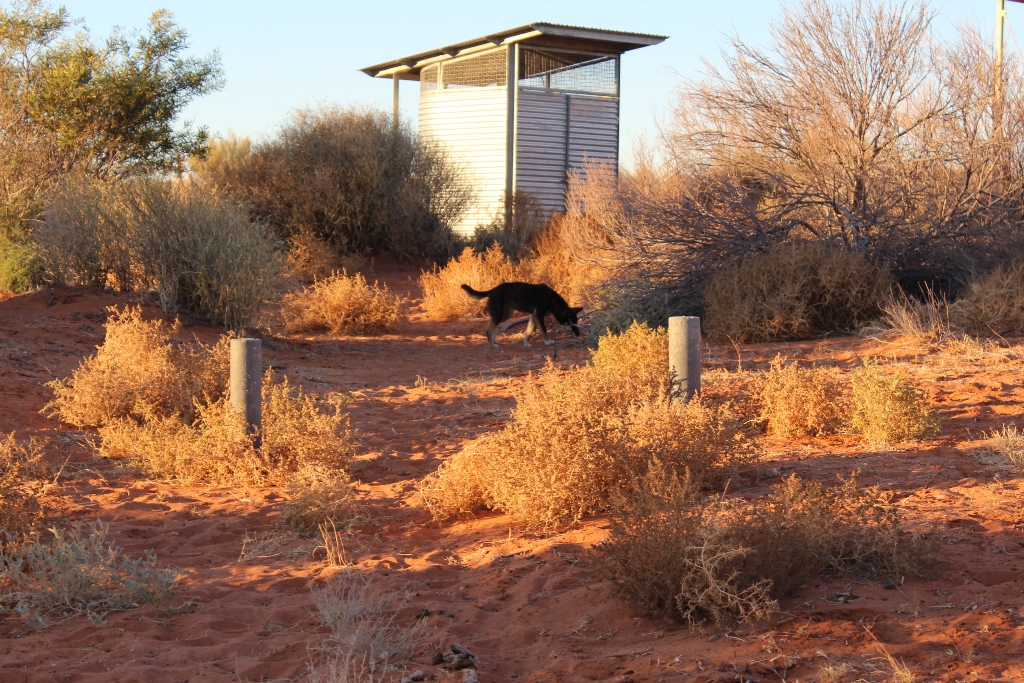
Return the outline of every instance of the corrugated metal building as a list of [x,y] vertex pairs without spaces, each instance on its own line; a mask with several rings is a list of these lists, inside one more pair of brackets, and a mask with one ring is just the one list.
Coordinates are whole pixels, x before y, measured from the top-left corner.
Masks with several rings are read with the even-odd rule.
[[666,37],[541,23],[535,23],[362,69],[370,76],[393,79],[396,123],[398,115],[398,85],[400,80],[420,81],[419,134],[442,145],[461,168],[474,189],[474,200],[457,230],[467,235],[501,217],[508,196],[528,194],[545,214],[564,211],[566,183],[569,173],[582,169],[586,160],[618,165],[619,130],[620,60],[624,51],[661,43]]

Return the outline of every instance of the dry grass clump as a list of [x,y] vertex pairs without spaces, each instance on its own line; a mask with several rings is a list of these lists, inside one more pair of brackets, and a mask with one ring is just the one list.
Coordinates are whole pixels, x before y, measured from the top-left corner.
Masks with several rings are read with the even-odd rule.
[[198,342],[184,345],[173,342],[170,337],[179,330],[179,324],[168,325],[161,320],[143,320],[141,307],[126,307],[122,311],[110,306],[105,340],[94,355],[86,358],[68,379],[56,379],[48,384],[54,391],[54,399],[45,407],[64,422],[78,426],[102,426],[122,418],[140,419],[148,415],[179,416],[187,422],[193,420],[195,399],[216,400],[224,393],[228,371],[228,338],[224,337],[213,347]]
[[503,282],[525,280],[526,275],[521,267],[509,259],[499,244],[495,243],[481,254],[468,247],[457,257],[452,259],[442,268],[436,266],[430,271],[424,271],[420,278],[420,285],[423,291],[423,308],[432,317],[439,320],[448,320],[477,315],[482,309],[481,302],[470,297],[460,288],[463,283],[481,291],[487,290]]
[[892,576],[919,570],[926,556],[923,544],[904,530],[898,508],[892,504],[892,495],[876,488],[862,489],[852,478],[830,489],[792,477],[775,487],[768,498],[751,503],[718,497],[704,498],[689,475],[681,478],[657,462],[652,464],[645,476],[634,480],[631,491],[616,494],[609,540],[600,547],[607,572],[612,576],[621,595],[652,615],[677,619],[691,624],[763,618],[776,609],[775,599],[792,593],[807,579],[825,573],[867,572]]
[[1000,336],[1024,332],[1024,265],[1017,264],[1009,267],[1000,267],[972,281],[965,292],[950,306],[949,313],[952,324],[959,329],[970,334],[986,336]]
[[767,372],[763,373],[755,389],[756,399],[760,406],[760,418],[767,426],[771,433],[784,438],[807,435],[816,436],[836,432],[841,428],[845,417],[849,390],[837,370],[818,367],[802,368],[795,362],[785,363],[781,356],[775,356]]
[[931,436],[937,433],[939,428],[939,418],[930,407],[921,388],[901,371],[886,370],[875,361],[869,359],[851,374],[851,395],[852,415],[850,421],[853,428],[863,434],[870,443],[877,445],[888,445]]
[[511,421],[500,431],[486,435],[450,459],[420,483],[423,500],[438,522],[484,507],[508,513],[529,527],[550,529],[574,523],[584,516],[606,510],[611,492],[623,486],[653,458],[693,471],[694,480],[710,484],[726,479],[755,456],[740,440],[739,425],[729,405],[713,405],[696,399],[684,405],[672,405],[664,388],[664,372],[658,373],[647,364],[664,367],[664,357],[655,350],[663,343],[664,332],[638,325],[622,336],[603,336],[590,366],[563,373],[551,366],[519,388]]
[[341,663],[354,680],[363,680],[363,676],[374,672],[400,669],[403,662],[413,658],[418,648],[432,635],[432,628],[426,619],[399,618],[400,613],[407,605],[410,595],[405,591],[384,589],[373,576],[363,576],[350,571],[339,575],[321,588],[314,589],[312,597],[323,622],[331,631],[331,636],[322,646],[323,662],[314,668],[314,679],[330,681],[350,679],[325,677],[322,669],[337,670]]
[[390,292],[386,286],[369,285],[360,273],[350,277],[344,271],[317,281],[300,292],[286,295],[282,302],[282,315],[286,330],[290,332],[302,332],[316,330],[327,330],[334,334],[382,334],[394,331],[402,317],[403,300]]
[[43,443],[34,438],[27,443],[18,443],[13,432],[0,440],[0,555],[17,549],[40,530],[45,520],[49,507],[44,497],[50,481],[50,471],[43,459]]
[[192,482],[259,485],[289,482],[292,473],[307,467],[322,467],[339,474],[347,473],[354,451],[354,441],[345,416],[338,405],[321,402],[290,386],[286,379],[276,383],[269,373],[264,379],[262,447],[253,449],[253,435],[247,433],[243,417],[232,410],[225,399],[198,404],[195,420],[189,425],[176,416],[149,416],[141,423],[131,419],[116,420],[100,428],[100,453],[106,457],[126,459],[150,476]]
[[922,301],[909,297],[902,293],[889,293],[882,307],[881,325],[884,329],[896,335],[910,337],[921,340],[935,342],[944,340],[950,335],[951,323],[951,313],[950,306],[944,298],[936,296],[932,290],[928,289]]
[[892,284],[888,271],[869,262],[863,255],[839,249],[831,249],[816,243],[781,244],[763,255],[753,256],[739,264],[722,270],[712,278],[706,290],[706,326],[710,335],[740,343],[801,339],[832,331],[849,330],[876,317]]
[[994,429],[990,436],[993,440],[995,452],[1009,465],[1014,468],[1024,470],[1024,432],[1020,431],[1015,425],[1003,425],[998,431]]
[[122,549],[105,540],[109,526],[98,520],[84,529],[79,525],[68,531],[51,529],[54,537],[50,543],[27,545],[12,553],[0,555],[0,602],[13,609],[24,619],[38,628],[45,628],[58,620],[84,613],[91,621],[99,621],[110,612],[136,608],[145,603],[167,605],[173,596],[175,583],[179,574],[177,569],[158,568],[155,554],[149,550],[144,558],[132,559],[124,556]]

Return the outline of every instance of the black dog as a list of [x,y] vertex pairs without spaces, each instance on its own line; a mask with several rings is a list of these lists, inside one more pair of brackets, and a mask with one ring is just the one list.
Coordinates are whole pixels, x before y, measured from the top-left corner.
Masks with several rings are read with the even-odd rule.
[[516,282],[506,282],[482,293],[464,284],[461,288],[471,296],[478,299],[488,299],[487,308],[490,318],[490,324],[487,331],[488,342],[493,346],[497,346],[497,330],[500,323],[510,317],[513,310],[529,313],[530,317],[524,337],[524,345],[530,347],[530,338],[535,328],[539,328],[542,337],[546,345],[554,344],[548,337],[544,319],[547,313],[551,313],[560,324],[568,326],[575,337],[579,337],[578,315],[583,309],[570,307],[562,297],[547,285]]

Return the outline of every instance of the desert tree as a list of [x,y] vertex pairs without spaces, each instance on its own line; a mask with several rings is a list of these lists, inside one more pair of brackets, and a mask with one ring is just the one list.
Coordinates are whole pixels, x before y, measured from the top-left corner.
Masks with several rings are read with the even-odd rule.
[[861,252],[890,265],[903,282],[927,279],[961,280],[1019,233],[1022,201],[1020,136],[1022,92],[1019,65],[1007,61],[1002,76],[1002,135],[996,135],[995,72],[992,52],[974,29],[963,26],[953,41],[941,41],[934,30],[935,13],[921,0],[902,2],[805,0],[782,8],[780,19],[771,25],[768,47],[753,46],[737,35],[726,38],[719,65],[706,61],[703,78],[681,80],[669,125],[663,131],[660,164],[647,155],[617,182],[612,173],[590,171],[571,182],[567,225],[578,234],[580,249],[596,254],[619,271],[635,298],[649,302],[661,296],[670,311],[700,308],[702,290],[714,270],[789,239],[807,239]]
[[59,179],[73,173],[106,179],[182,170],[189,155],[203,155],[208,135],[206,129],[177,121],[186,106],[197,97],[218,89],[223,82],[217,52],[204,57],[187,57],[188,34],[174,23],[171,13],[162,10],[152,14],[144,31],[128,32],[117,30],[101,44],[93,41],[86,32],[77,30],[65,7],[54,10],[39,0],[24,0],[0,7],[0,203],[17,215],[37,208],[41,195]]

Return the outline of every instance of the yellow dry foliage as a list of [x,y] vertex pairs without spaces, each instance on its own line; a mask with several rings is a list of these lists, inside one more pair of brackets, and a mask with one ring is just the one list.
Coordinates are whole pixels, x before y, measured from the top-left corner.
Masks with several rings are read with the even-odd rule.
[[138,419],[152,415],[181,416],[188,422],[194,416],[194,400],[216,401],[225,391],[228,373],[228,337],[224,336],[213,347],[201,343],[177,344],[171,340],[181,327],[178,322],[169,325],[162,320],[144,320],[140,306],[122,308],[110,307],[105,340],[94,355],[85,358],[70,378],[54,380],[48,384],[54,390],[54,399],[44,408],[64,422],[78,426],[101,426],[126,417]]
[[760,407],[760,418],[767,426],[770,432],[780,437],[815,436],[837,432],[842,428],[847,411],[849,389],[836,369],[818,367],[802,368],[795,362],[786,363],[780,355],[772,361],[768,371],[763,374],[756,386],[756,399]]
[[502,430],[484,436],[448,460],[421,482],[421,496],[436,520],[446,520],[484,507],[505,512],[530,527],[546,529],[561,527],[608,508],[610,493],[628,483],[635,472],[643,471],[652,459],[663,461],[675,468],[689,468],[701,483],[719,483],[756,456],[739,438],[739,425],[729,405],[713,405],[697,399],[683,405],[671,405],[664,388],[665,356],[660,350],[665,333],[638,324],[619,337],[611,334],[602,337],[590,366],[563,372],[551,365],[518,387],[512,419]]
[[282,315],[286,331],[299,332],[326,330],[333,334],[364,335],[384,334],[395,331],[402,317],[403,301],[400,297],[391,293],[386,286],[377,284],[369,285],[362,274],[348,275],[344,271],[316,281],[313,285],[302,290],[285,296],[282,301]]
[[886,369],[873,360],[869,359],[851,374],[852,426],[863,435],[869,443],[882,446],[933,436],[939,430],[939,418],[931,408],[923,391],[918,384],[901,371]]
[[142,424],[132,419],[118,419],[100,428],[100,454],[106,457],[126,459],[152,477],[218,484],[241,484],[248,485],[287,484],[292,474],[306,467],[319,466],[338,473],[347,473],[354,451],[354,442],[347,418],[337,405],[325,404],[290,386],[286,378],[277,383],[269,373],[264,379],[262,447],[253,448],[253,435],[247,433],[243,417],[233,411],[225,399],[199,404],[193,424],[186,424],[177,416],[148,415]]

